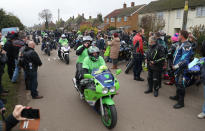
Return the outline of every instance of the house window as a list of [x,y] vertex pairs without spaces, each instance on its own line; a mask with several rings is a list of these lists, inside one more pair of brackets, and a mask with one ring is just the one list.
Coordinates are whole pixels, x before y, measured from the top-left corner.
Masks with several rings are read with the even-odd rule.
[[118,17],[117,21],[120,22],[121,22],[121,17]]
[[157,15],[157,19],[163,19],[163,12],[159,12],[155,15]]
[[179,19],[181,18],[181,10],[179,10],[181,9],[177,10],[176,18]]
[[107,18],[107,23],[109,23],[109,18]]
[[115,22],[115,18],[111,18],[111,22]]
[[128,18],[127,17],[126,15],[124,18],[125,23],[126,22]]
[[198,7],[196,13],[197,18],[198,17],[205,16],[205,7]]

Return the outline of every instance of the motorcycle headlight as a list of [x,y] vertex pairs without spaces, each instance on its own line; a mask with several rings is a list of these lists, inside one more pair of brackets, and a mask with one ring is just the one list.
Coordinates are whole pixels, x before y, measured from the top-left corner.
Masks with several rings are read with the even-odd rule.
[[108,88],[103,88],[102,92],[103,94],[107,94],[108,92]]
[[111,93],[113,93],[117,90],[116,89],[115,87],[111,87],[110,90]]

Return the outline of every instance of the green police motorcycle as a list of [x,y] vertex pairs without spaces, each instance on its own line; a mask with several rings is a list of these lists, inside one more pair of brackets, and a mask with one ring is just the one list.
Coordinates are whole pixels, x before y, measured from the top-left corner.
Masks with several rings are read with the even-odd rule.
[[117,91],[120,87],[118,80],[115,77],[121,73],[121,69],[117,70],[114,76],[107,67],[108,66],[102,66],[98,69],[94,69],[91,74],[84,74],[84,79],[79,82],[81,83],[77,85],[74,77],[73,80],[75,87],[77,90],[82,100],[83,99],[84,100],[91,106],[100,114],[101,114],[101,118],[104,125],[109,129],[111,129],[115,127],[117,122],[117,113],[115,105],[115,103],[112,98],[117,94]]

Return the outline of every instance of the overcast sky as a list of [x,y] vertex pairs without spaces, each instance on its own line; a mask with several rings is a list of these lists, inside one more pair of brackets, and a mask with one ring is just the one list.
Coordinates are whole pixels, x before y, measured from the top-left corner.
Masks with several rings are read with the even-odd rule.
[[147,4],[152,0],[0,0],[0,8],[2,8],[8,12],[10,12],[19,17],[23,24],[27,26],[32,26],[41,22],[38,17],[38,13],[44,9],[48,9],[52,12],[53,16],[53,21],[57,21],[58,12],[57,14],[58,7],[60,10],[60,17],[64,19],[62,20],[66,20],[70,17],[74,15],[75,17],[79,14],[80,14],[84,13],[86,18],[90,17],[88,16],[96,17],[98,13],[102,13],[103,17],[115,9],[123,7],[123,3],[126,2],[128,7],[131,6],[131,2],[135,2],[135,5],[143,4]]

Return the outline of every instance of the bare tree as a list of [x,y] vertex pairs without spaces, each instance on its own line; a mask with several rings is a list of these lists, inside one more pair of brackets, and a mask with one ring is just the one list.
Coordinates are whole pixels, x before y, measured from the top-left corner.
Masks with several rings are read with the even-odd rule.
[[142,17],[140,21],[140,27],[144,28],[146,32],[146,35],[148,35],[148,32],[153,31],[151,32],[156,32],[163,29],[165,26],[165,21],[162,17],[158,17],[155,15],[146,15]]
[[39,17],[45,21],[45,25],[46,29],[48,29],[48,25],[49,23],[52,19],[52,14],[50,10],[49,9],[45,9],[43,10],[39,13]]

